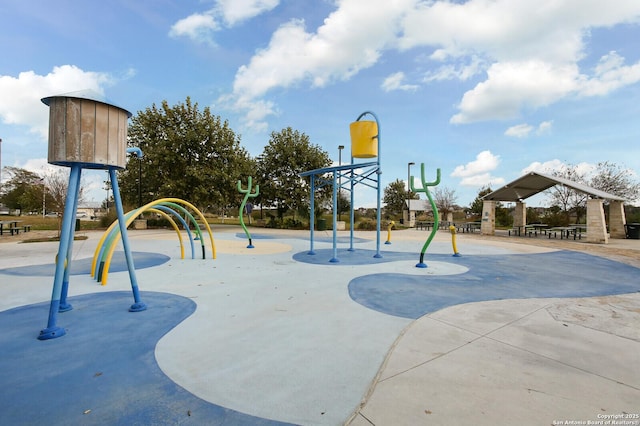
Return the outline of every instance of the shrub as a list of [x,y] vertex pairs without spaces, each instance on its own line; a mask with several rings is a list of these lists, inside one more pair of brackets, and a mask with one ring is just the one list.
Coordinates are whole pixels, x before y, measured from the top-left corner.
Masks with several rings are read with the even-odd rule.
[[372,230],[376,230],[376,226],[377,224],[376,220],[371,219],[367,218],[364,218],[358,222],[356,226],[356,229],[361,230],[365,230],[369,231]]

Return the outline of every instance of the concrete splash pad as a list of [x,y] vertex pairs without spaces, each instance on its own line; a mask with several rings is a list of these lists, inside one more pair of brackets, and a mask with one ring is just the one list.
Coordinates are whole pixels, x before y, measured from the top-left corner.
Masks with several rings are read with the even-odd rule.
[[[94,330],[97,324],[111,324],[114,315],[124,315],[131,325],[102,328],[105,339],[116,334],[154,349],[158,370],[145,367],[139,383],[142,388],[164,387],[164,405],[176,408],[177,417],[166,416],[165,424],[194,421],[205,412],[210,424],[222,424],[232,411],[243,417],[237,424],[267,424],[271,420],[300,424],[341,425],[356,411],[353,425],[366,418],[377,424],[420,424],[427,410],[440,416],[447,411],[443,399],[431,394],[429,399],[405,382],[393,382],[391,378],[412,377],[409,371],[416,371],[419,386],[435,389],[459,412],[450,395],[461,392],[462,376],[448,383],[443,372],[474,368],[473,357],[482,360],[476,353],[450,352],[472,340],[525,316],[535,322],[524,322],[521,330],[537,329],[538,316],[552,301],[531,297],[559,297],[536,294],[540,283],[553,290],[549,282],[567,281],[567,296],[580,297],[581,292],[596,284],[608,285],[612,293],[632,291],[639,270],[592,256],[561,252],[516,254],[511,249],[468,245],[462,258],[452,259],[445,241],[435,245],[425,260],[431,266],[423,271],[416,268],[416,244],[399,242],[382,252],[386,261],[371,264],[372,242],[361,242],[356,253],[370,263],[344,259],[338,264],[328,263],[328,245],[320,246],[317,264],[297,261],[306,255],[304,239],[278,238],[277,243],[292,249],[270,253],[238,252],[243,239],[223,235],[216,242],[231,248],[219,252],[218,260],[172,260],[137,272],[145,298],[150,289],[162,297],[147,300],[151,308],[162,307],[169,321],[162,332],[146,333],[155,337],[146,342],[134,329],[144,313],[125,313],[128,303],[118,303],[85,323]],[[63,319],[89,309],[113,291],[129,299],[127,273],[114,273],[107,288],[99,288],[102,293],[85,295],[76,303],[78,311],[60,315],[69,334],[54,342],[68,351],[94,350],[92,338],[82,345],[68,343],[70,335],[87,335],[77,323]],[[154,416],[156,404],[145,390],[136,399],[110,395],[122,404],[135,406],[143,418],[154,419],[163,424],[162,416]],[[396,306],[418,306],[430,313],[414,321],[420,312],[398,315],[398,308],[367,306],[363,299],[373,300],[378,292]],[[477,287],[476,294],[505,282],[503,301],[469,303],[468,290]],[[34,338],[46,319],[46,309],[40,304],[43,314],[36,314],[18,340],[26,345],[43,345]],[[133,248],[170,254],[176,244],[145,238],[133,241]],[[436,287],[440,293],[450,290],[445,305],[426,307],[417,290]],[[416,366],[435,358],[446,362],[448,352],[459,355],[429,373],[440,380],[432,383]],[[197,306],[195,312],[177,318],[170,314],[174,296]],[[7,423],[20,423],[20,415],[34,405],[28,396],[19,400]],[[480,363],[484,375],[516,375],[520,372],[491,367],[488,361]],[[550,277],[539,265],[546,262],[552,270],[554,255],[572,268],[561,268]],[[13,288],[39,286],[37,277],[14,277]],[[547,371],[555,369],[536,358],[538,376],[553,384]],[[142,355],[131,364],[120,358],[115,364],[125,372],[140,366]],[[56,419],[62,424],[66,413],[51,407],[42,420]],[[493,392],[476,388],[465,399],[466,406],[476,407],[474,396]],[[75,373],[90,377],[106,368],[82,366]],[[82,422],[88,420],[101,400],[86,401],[91,412],[79,415]],[[406,405],[415,400],[414,395],[422,395],[415,419]],[[0,314],[0,322],[3,315],[36,308],[24,303]],[[70,290],[82,288],[91,281],[78,275]],[[635,394],[609,388],[623,403]],[[364,407],[359,407],[373,381],[378,385]],[[519,302],[510,300],[518,287],[529,290]],[[500,354],[502,350],[483,341],[483,350]],[[80,387],[83,382],[71,374],[66,384]],[[398,400],[387,400],[384,391],[393,388]],[[503,339],[515,346],[514,335],[506,333]],[[48,389],[59,389],[62,373]],[[405,354],[413,354],[418,363],[407,362]],[[635,376],[629,375],[624,380],[635,386]],[[620,377],[605,371],[600,371],[601,377]],[[442,325],[456,322],[457,332]],[[494,318],[490,328],[482,328],[488,318]],[[564,320],[565,308],[553,313]],[[425,322],[440,324],[439,328],[424,327]],[[137,386],[123,377],[116,382]],[[484,306],[494,307],[489,315],[480,308]],[[524,405],[536,406],[523,395]],[[501,407],[484,403],[497,413]],[[507,354],[517,366],[514,351]],[[404,294],[407,301],[391,300]],[[115,406],[103,396],[105,406]],[[560,323],[560,331],[572,331]],[[190,414],[187,405],[197,407]],[[535,332],[541,337],[545,327]],[[544,340],[537,347],[548,347]],[[39,299],[47,299],[45,290]],[[613,406],[603,402],[605,410]]]

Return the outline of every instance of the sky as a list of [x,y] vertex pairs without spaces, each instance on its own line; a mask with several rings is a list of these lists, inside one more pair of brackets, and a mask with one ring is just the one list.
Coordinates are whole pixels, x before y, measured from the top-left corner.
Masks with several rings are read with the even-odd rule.
[[[0,0],[0,113],[1,165],[30,169],[41,174],[50,173],[47,163],[48,108],[40,98],[83,90],[94,91],[134,114],[165,100],[172,106],[190,99],[228,122],[252,157],[261,154],[272,133],[290,127],[304,133],[338,164],[338,145],[344,145],[342,164],[350,162],[349,123],[368,110],[380,120],[381,188],[398,179],[406,181],[411,161],[411,174],[420,180],[420,165],[424,164],[426,182],[435,180],[437,168],[441,169],[441,187],[455,191],[457,204],[468,207],[484,186],[496,189],[531,171],[550,173],[570,164],[589,174],[598,162],[609,161],[629,170],[640,181],[640,0],[471,0],[467,1],[399,0],[117,0],[103,1],[65,0]],[[84,173],[87,199],[101,202],[107,195],[102,188],[107,172]],[[355,207],[375,205],[376,192],[360,188],[356,193]],[[527,204],[545,205],[543,197]]]

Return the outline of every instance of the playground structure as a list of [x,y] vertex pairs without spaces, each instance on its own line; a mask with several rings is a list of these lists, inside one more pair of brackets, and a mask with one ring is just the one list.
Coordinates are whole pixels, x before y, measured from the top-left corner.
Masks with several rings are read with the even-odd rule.
[[[328,185],[332,185],[333,191],[332,199],[333,205],[337,206],[338,190],[344,189],[350,192],[350,222],[354,224],[354,187],[358,184],[362,184],[377,190],[376,239],[376,251],[375,258],[381,258],[380,247],[381,188],[380,184],[381,166],[381,136],[379,120],[373,112],[367,111],[359,115],[355,122],[350,124],[351,146],[351,164],[341,165],[307,171],[300,174],[301,177],[310,177],[310,246],[309,255],[315,255],[314,246],[315,200],[315,189]],[[329,262],[335,263],[339,262],[337,251],[337,209],[333,208],[333,256]],[[353,251],[354,229],[351,225],[349,251]],[[375,158],[376,161],[353,163],[356,158]],[[374,121],[360,120],[367,115],[373,116]]]
[[[239,209],[239,217],[240,223],[249,241],[247,248],[254,248],[251,236],[244,222],[244,218],[243,213],[248,199],[257,197],[259,194],[259,185],[256,185],[255,192],[252,193],[252,178],[250,175],[248,178],[248,186],[246,190],[242,190],[241,182],[239,179],[237,183],[237,188],[239,192],[245,194],[245,195]],[[247,212],[250,216],[251,212],[248,208]]]
[[411,191],[415,193],[421,192],[425,192],[430,203],[434,217],[434,223],[431,232],[422,248],[419,262],[415,267],[422,268],[427,268],[427,266],[424,262],[424,256],[427,249],[434,237],[439,227],[439,216],[437,208],[428,188],[430,186],[436,186],[440,183],[441,173],[440,168],[437,168],[437,176],[435,182],[427,182],[425,178],[425,170],[424,163],[421,163],[421,175],[422,189],[416,189],[413,184],[414,177],[411,175],[409,184]]
[[[216,258],[215,244],[212,231],[202,213],[189,202],[175,198],[163,198],[149,203],[124,215],[126,228],[138,217],[146,212],[156,213],[167,219],[177,234],[180,244],[181,256],[184,260],[184,247],[182,235],[174,218],[178,220],[187,233],[190,242],[191,252],[191,258],[195,259],[194,241],[199,240],[201,245],[202,259],[205,259],[205,244],[200,225],[192,213],[182,205],[189,207],[199,218],[206,228],[211,242],[212,258]],[[107,284],[109,268],[114,251],[121,237],[121,228],[117,219],[110,226],[101,237],[94,253],[91,269],[91,276],[103,285]],[[190,229],[190,223],[194,227],[195,239]],[[186,221],[182,216],[186,217]]]
[[[146,310],[146,304],[141,300],[132,256],[129,245],[116,171],[126,167],[126,140],[128,120],[132,114],[128,111],[107,102],[98,95],[90,92],[75,92],[77,93],[41,98],[42,102],[49,107],[49,130],[48,163],[71,168],[65,204],[52,293],[47,326],[38,336],[38,340],[46,340],[64,336],[66,332],[64,328],[57,326],[57,313],[73,309],[67,301],[74,229],[82,169],[99,169],[108,170],[113,193],[134,301],[129,310],[133,312]],[[136,155],[142,155],[140,150],[134,149]]]

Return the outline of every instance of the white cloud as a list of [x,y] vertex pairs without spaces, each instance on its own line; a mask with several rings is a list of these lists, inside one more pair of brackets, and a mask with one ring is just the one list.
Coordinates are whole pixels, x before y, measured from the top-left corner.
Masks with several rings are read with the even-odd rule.
[[315,33],[306,32],[304,20],[293,20],[283,25],[274,32],[267,47],[257,52],[248,64],[239,68],[234,83],[233,93],[224,97],[227,101],[232,100],[236,110],[250,104],[274,88],[287,88],[307,81],[313,87],[322,87],[335,81],[346,80],[360,71],[373,65],[378,61],[383,51],[393,45],[398,30],[399,16],[408,11],[414,0],[403,0],[392,2],[381,0],[370,1],[364,9],[360,0],[344,0],[339,3],[338,9],[329,15]]
[[640,81],[640,61],[630,66],[624,65],[625,59],[619,55],[614,50],[601,58],[594,71],[594,76],[591,78],[584,77],[579,88],[579,94],[583,96],[602,96],[620,88]]
[[553,125],[553,121],[545,121],[540,123],[536,132],[537,135],[540,135],[548,133],[551,131]]
[[417,85],[403,84],[406,75],[402,72],[396,72],[396,73],[389,75],[384,81],[381,86],[384,91],[387,92],[396,90],[409,91],[415,91],[418,87]]
[[[454,79],[468,81],[473,78],[483,78],[474,87],[466,91],[457,106],[459,111],[449,121],[460,124],[486,120],[499,120],[516,118],[524,111],[545,107],[569,96],[589,96],[600,95],[640,81],[640,63],[625,66],[623,58],[611,51],[594,70],[582,70],[579,65],[588,53],[585,47],[591,29],[640,22],[640,2],[633,0],[613,1],[603,9],[601,0],[568,0],[561,2],[554,0],[470,0],[463,2],[404,0],[371,0],[364,9],[360,0],[341,0],[336,2],[336,8],[315,32],[306,30],[303,20],[294,20],[284,24],[274,32],[267,47],[256,52],[249,62],[237,70],[233,93],[224,96],[238,112],[277,88],[287,88],[303,84],[318,87],[349,79],[362,70],[377,64],[387,50],[398,50],[408,55],[415,51],[417,56],[429,56],[429,69],[424,72],[424,83]],[[218,1],[217,13],[231,23],[244,18],[235,1]],[[403,85],[402,74],[393,74],[381,85],[382,90],[415,90],[414,85]],[[246,14],[263,13],[278,2],[249,2],[257,10]]]
[[460,112],[452,117],[450,121],[457,124],[484,120],[507,119],[517,117],[524,106],[533,109],[549,105],[576,90],[579,76],[577,65],[573,64],[564,64],[558,65],[537,60],[531,60],[523,62],[510,62],[494,63],[487,72],[488,79],[465,93],[459,105]]
[[273,9],[279,4],[279,0],[217,0],[213,8],[201,13],[195,13],[185,18],[179,20],[170,27],[169,35],[173,37],[180,37],[185,36],[196,42],[206,43],[216,45],[213,37],[214,33],[222,29],[221,21],[225,23],[227,27],[232,27],[247,20]]
[[[456,79],[457,80],[465,81],[484,71],[486,68],[486,62],[476,55],[472,55],[469,59],[469,62],[460,64],[459,61],[439,67],[434,71],[428,71],[425,75],[423,81],[427,83],[434,81],[452,80]],[[439,50],[430,55],[432,59],[441,60],[445,60],[447,59],[446,55],[442,56],[438,54],[443,51]]]
[[461,178],[460,185],[465,186],[479,187],[491,185],[492,186],[504,184],[504,179],[492,176],[491,172],[496,169],[500,162],[500,157],[487,150],[481,152],[477,155],[475,160],[463,165],[457,166],[451,174],[451,176]]
[[465,165],[457,166],[451,176],[458,177],[466,177],[491,171],[496,169],[500,161],[499,156],[492,154],[490,151],[486,150],[481,152],[476,156],[476,160],[470,162]]
[[279,0],[218,0],[215,8],[224,19],[229,26],[231,26],[269,11],[277,7],[280,2]]
[[539,124],[537,128],[533,126],[526,123],[519,124],[508,128],[504,134],[508,136],[519,138],[523,138],[527,137],[535,130],[536,135],[541,135],[550,132],[552,125],[553,121],[544,121]]
[[[554,159],[544,162],[534,162],[532,163],[521,171],[521,176],[530,172],[537,172],[545,174],[552,174],[555,172],[561,172],[567,169],[567,163],[564,162],[558,159]],[[587,176],[596,170],[597,166],[590,163],[582,162],[572,167],[578,172],[578,174]]]
[[104,95],[104,87],[113,83],[114,79],[107,73],[85,71],[73,65],[65,65],[52,68],[52,72],[46,75],[39,75],[32,71],[21,72],[17,78],[10,76],[0,76],[0,91],[3,95],[0,99],[0,117],[4,123],[27,126],[31,132],[37,133],[44,141],[48,136],[48,107],[41,102],[41,98],[49,96],[84,90],[91,90],[99,94]]
[[561,161],[557,159],[544,162],[534,162],[526,167],[521,171],[521,175],[527,174],[531,172],[537,172],[545,174],[551,174],[555,171],[560,171],[566,169],[566,164]]
[[173,37],[178,37],[185,36],[197,42],[213,43],[212,33],[220,29],[220,27],[213,16],[209,13],[195,13],[176,22],[170,29],[169,35]]
[[523,138],[527,136],[532,132],[534,128],[528,124],[524,123],[522,124],[516,125],[509,128],[505,131],[505,135],[519,138]]

